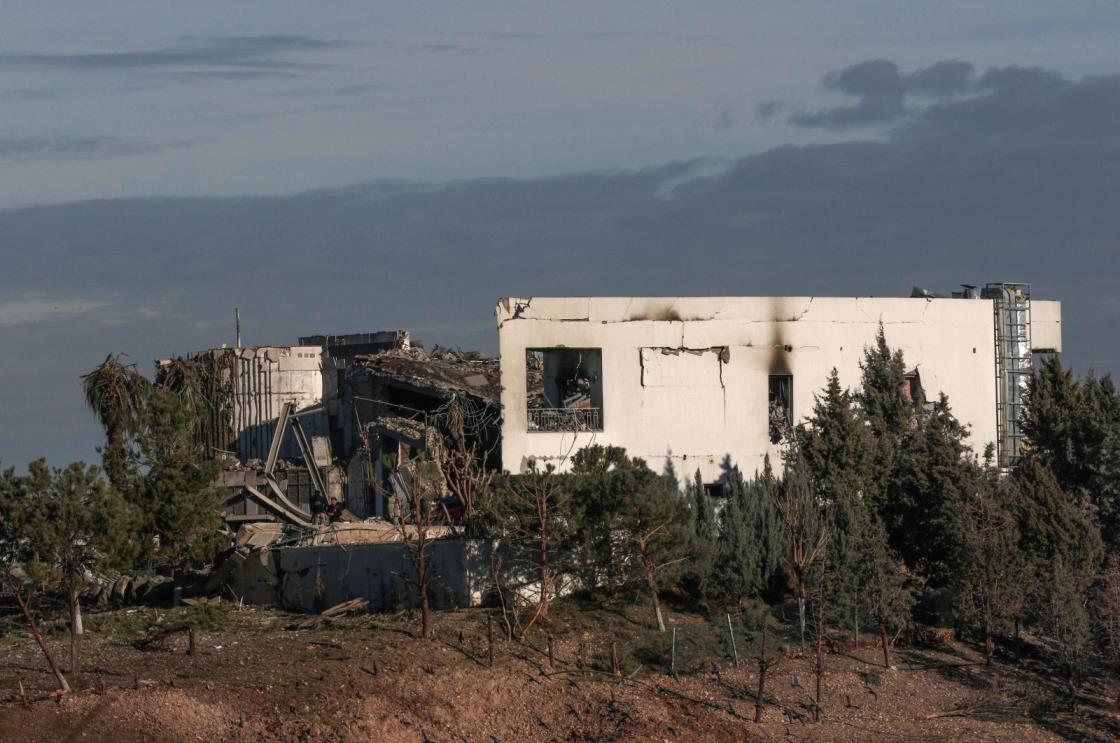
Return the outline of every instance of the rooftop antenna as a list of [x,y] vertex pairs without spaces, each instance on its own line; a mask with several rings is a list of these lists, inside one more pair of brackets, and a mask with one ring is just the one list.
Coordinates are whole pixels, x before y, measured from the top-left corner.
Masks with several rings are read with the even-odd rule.
[[240,323],[239,308],[235,307],[235,322],[236,344],[236,348],[241,349],[241,330]]

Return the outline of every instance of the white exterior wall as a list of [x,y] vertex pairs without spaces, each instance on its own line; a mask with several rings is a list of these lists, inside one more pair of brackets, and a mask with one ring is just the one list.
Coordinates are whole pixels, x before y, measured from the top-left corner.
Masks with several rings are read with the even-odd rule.
[[[520,472],[530,458],[553,461],[563,470],[571,453],[590,444],[617,445],[661,472],[670,458],[678,476],[687,479],[699,468],[706,483],[719,480],[721,463],[727,454],[748,476],[760,467],[767,453],[778,468],[778,447],[770,443],[768,421],[768,378],[771,373],[792,373],[794,422],[806,419],[833,366],[843,387],[859,385],[864,347],[873,343],[881,321],[890,347],[903,351],[908,369],[917,369],[928,398],[946,392],[956,417],[971,428],[970,444],[978,454],[996,438],[995,369],[992,304],[990,300],[882,298],[742,297],[706,298],[542,298],[501,300],[496,308],[501,359],[503,421],[502,459],[507,471]],[[602,348],[603,430],[598,432],[528,432],[525,368],[526,348]],[[1045,316],[1051,329],[1061,326],[1058,303],[1032,302],[1036,317]],[[722,363],[718,353],[663,355],[660,348],[706,349],[727,346],[730,359]]]

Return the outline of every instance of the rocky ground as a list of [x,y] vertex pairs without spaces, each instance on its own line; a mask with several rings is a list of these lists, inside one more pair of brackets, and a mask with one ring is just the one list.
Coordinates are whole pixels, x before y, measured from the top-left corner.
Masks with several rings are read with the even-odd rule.
[[[763,723],[754,723],[758,633],[739,632],[740,667],[734,667],[724,625],[689,613],[670,613],[670,624],[677,627],[677,678],[670,674],[673,636],[650,631],[644,606],[587,610],[571,605],[554,611],[551,664],[544,632],[532,633],[532,643],[508,642],[501,621],[494,621],[494,667],[490,667],[486,613],[479,610],[437,614],[435,640],[417,641],[413,617],[362,615],[307,629],[291,629],[307,618],[265,610],[213,605],[175,610],[123,609],[87,616],[82,672],[71,678],[75,693],[51,698],[52,679],[31,637],[13,620],[0,640],[0,739],[8,741],[82,740],[360,740],[364,741],[693,740],[1113,740],[1120,738],[1120,722],[1108,703],[1115,690],[1102,678],[1091,678],[1073,699],[1038,652],[1017,663],[1004,657],[988,668],[973,647],[952,640],[937,647],[898,649],[892,670],[884,669],[877,647],[836,647],[825,657],[821,722],[812,721],[813,659],[801,655],[788,625],[775,631],[770,652],[777,662],[767,683]],[[187,633],[178,631],[146,651],[133,644],[159,628],[175,628],[188,620],[196,627],[196,654],[187,655]],[[47,636],[64,667],[68,658],[68,639],[60,627]],[[623,678],[613,676],[612,643]]]

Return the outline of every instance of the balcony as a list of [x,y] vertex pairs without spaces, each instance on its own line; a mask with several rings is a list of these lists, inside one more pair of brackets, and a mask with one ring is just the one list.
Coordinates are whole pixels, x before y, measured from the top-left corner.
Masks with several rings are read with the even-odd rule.
[[533,432],[567,432],[598,431],[602,430],[602,417],[600,408],[528,408],[528,431]]

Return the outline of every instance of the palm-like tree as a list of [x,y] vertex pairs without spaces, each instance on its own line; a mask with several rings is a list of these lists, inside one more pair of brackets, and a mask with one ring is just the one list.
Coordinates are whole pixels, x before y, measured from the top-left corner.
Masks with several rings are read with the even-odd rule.
[[107,442],[103,454],[105,470],[110,482],[117,486],[122,486],[126,474],[127,446],[128,437],[138,430],[151,385],[148,379],[138,372],[135,364],[127,364],[121,361],[122,354],[110,354],[96,369],[82,376],[82,385],[86,402],[106,431]]

